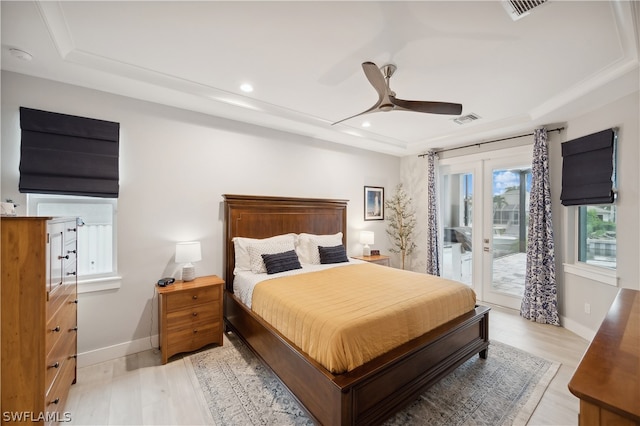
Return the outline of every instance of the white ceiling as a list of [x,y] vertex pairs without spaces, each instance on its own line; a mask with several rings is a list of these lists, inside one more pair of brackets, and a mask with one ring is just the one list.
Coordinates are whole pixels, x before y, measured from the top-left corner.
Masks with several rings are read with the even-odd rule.
[[[638,73],[640,4],[624,1],[549,1],[519,20],[513,20],[500,1],[396,1],[374,2],[301,1],[97,2],[17,2],[1,1],[2,69],[96,89],[399,156],[424,152],[428,149],[452,147],[531,130],[536,126],[561,122],[638,90]],[[361,62],[394,63],[397,67],[390,86],[402,99],[463,103],[463,115],[474,113],[482,118],[466,125],[454,124],[452,116],[399,111],[371,113],[333,126],[334,122],[368,109],[378,98],[361,69]],[[22,49],[34,57],[29,62],[10,54],[10,48]],[[256,90],[246,95],[238,86],[249,81]],[[360,127],[365,120],[372,124],[369,128]]]

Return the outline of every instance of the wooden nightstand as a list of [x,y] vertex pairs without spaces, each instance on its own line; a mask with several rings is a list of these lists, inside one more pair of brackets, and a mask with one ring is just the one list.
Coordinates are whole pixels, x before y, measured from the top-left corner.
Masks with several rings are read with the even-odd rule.
[[178,353],[192,351],[212,343],[223,344],[223,295],[224,281],[216,276],[203,276],[189,282],[178,281],[165,287],[156,286],[159,296],[159,309],[160,341],[162,363],[166,364],[169,357]]
[[390,266],[390,256],[382,255],[374,255],[370,256],[352,256],[353,258],[361,260],[386,266]]

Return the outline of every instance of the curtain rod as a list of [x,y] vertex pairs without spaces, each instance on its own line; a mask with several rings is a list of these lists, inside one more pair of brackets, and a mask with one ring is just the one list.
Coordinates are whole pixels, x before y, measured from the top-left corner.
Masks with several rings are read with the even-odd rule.
[[[466,148],[477,146],[478,148],[482,145],[513,139],[534,135],[534,133],[529,133],[525,134],[509,137],[493,140],[481,142],[453,148],[436,150],[435,152],[437,153],[451,151]],[[556,131],[561,132],[565,127],[559,127],[546,132],[551,132]],[[420,157],[424,157],[428,155],[427,153],[417,155]]]

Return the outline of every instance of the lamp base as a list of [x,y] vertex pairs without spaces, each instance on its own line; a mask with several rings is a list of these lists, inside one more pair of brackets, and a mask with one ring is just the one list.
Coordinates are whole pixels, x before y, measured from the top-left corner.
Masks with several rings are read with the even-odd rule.
[[365,244],[363,248],[363,256],[370,256],[371,254],[371,250],[369,246]]
[[185,281],[193,281],[195,278],[195,267],[192,265],[188,266],[184,266],[182,270],[182,280]]

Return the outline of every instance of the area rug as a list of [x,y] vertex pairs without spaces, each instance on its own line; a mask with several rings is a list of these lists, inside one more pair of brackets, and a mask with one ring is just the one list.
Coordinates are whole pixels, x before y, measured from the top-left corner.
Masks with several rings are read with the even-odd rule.
[[[492,341],[489,350],[489,357],[485,360],[474,356],[428,390],[412,404],[386,421],[384,425],[522,425],[526,424],[560,365],[499,342]],[[309,425],[313,424],[289,392],[234,334],[226,334],[223,346],[198,352],[183,359],[202,402],[209,410],[214,425]]]

